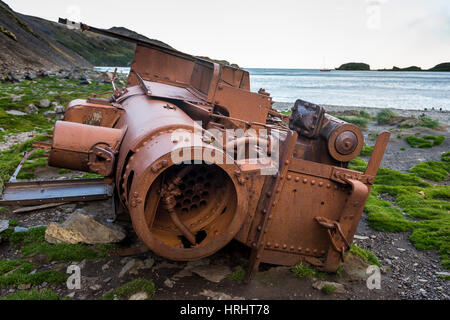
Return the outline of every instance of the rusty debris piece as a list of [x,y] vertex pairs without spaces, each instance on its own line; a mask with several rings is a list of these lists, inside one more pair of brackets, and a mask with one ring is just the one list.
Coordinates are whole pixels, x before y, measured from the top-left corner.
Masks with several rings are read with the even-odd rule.
[[328,115],[323,107],[301,100],[297,100],[289,117],[272,108],[273,102],[269,93],[262,89],[258,93],[250,92],[250,77],[247,71],[205,60],[153,43],[61,19],[61,23],[135,43],[136,49],[126,88],[120,89],[113,83],[113,94],[110,99],[90,98],[86,100],[74,100],[69,104],[63,121],[56,122],[49,160],[49,165],[103,174],[115,184],[119,202],[130,214],[134,229],[145,246],[162,257],[179,261],[192,261],[211,255],[221,249],[234,238],[252,249],[247,279],[251,279],[261,262],[290,266],[306,261],[325,271],[336,271],[351,243],[389,138],[389,132],[380,134],[365,174],[347,169],[348,162],[358,156],[365,143],[359,127]]

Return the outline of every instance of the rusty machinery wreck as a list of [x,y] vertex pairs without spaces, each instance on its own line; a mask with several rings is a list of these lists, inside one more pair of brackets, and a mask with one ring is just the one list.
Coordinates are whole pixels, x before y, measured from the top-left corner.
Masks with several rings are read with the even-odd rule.
[[[149,42],[61,19],[61,23],[135,43],[136,49],[126,88],[118,89],[113,81],[113,95],[109,98],[99,98],[93,95],[86,100],[74,100],[68,105],[63,121],[56,121],[52,144],[38,146],[50,149],[49,165],[101,174],[108,188],[108,192],[99,192],[102,196],[115,194],[121,206],[129,212],[135,232],[146,247],[162,257],[179,261],[190,261],[212,255],[234,239],[251,248],[248,281],[257,270],[261,262],[289,266],[305,261],[324,271],[336,271],[352,241],[389,138],[388,132],[379,135],[373,154],[364,173],[347,169],[348,162],[359,155],[364,144],[363,135],[358,127],[326,114],[323,107],[301,100],[296,102],[291,115],[284,115],[272,108],[273,100],[262,88],[258,93],[250,92],[249,72],[199,58]],[[79,193],[89,188],[89,182],[75,187],[75,195],[61,194],[61,185],[51,194],[52,182],[40,183],[40,192],[47,196],[17,198],[21,187],[27,188],[26,183],[10,183],[4,192],[3,203],[29,204],[63,200],[97,199],[94,194],[81,197]],[[181,164],[174,160],[174,153],[181,157]],[[230,130],[243,134],[226,134]]]

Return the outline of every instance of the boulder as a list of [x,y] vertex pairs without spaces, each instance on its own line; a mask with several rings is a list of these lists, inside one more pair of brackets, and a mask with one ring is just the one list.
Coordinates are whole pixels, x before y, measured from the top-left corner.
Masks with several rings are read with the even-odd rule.
[[48,243],[67,243],[74,244],[78,243],[97,244],[112,243],[119,242],[125,238],[125,233],[117,228],[116,226],[98,223],[93,217],[87,215],[75,212],[61,225],[54,223],[50,224],[45,233],[45,238]]
[[39,106],[41,108],[46,108],[50,107],[51,103],[50,100],[46,99],[44,99],[40,101]]

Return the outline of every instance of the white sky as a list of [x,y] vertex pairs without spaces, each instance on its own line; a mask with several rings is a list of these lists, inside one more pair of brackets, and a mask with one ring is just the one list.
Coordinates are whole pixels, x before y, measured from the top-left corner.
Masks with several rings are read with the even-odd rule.
[[236,63],[243,67],[315,68],[333,68],[347,62],[364,62],[370,64],[372,69],[389,68],[393,66],[406,67],[412,65],[428,68],[442,62],[450,61],[450,0],[444,0],[275,0],[163,0],[159,1],[117,0],[100,1],[88,0],[36,0],[2,0],[18,12],[55,21],[60,17],[67,18],[102,28],[122,26],[152,38],[166,42],[178,50],[191,54],[226,60]]

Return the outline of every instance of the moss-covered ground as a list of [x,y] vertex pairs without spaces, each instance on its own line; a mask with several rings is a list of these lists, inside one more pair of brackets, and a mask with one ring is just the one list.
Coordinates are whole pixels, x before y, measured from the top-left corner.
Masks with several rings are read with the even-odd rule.
[[104,295],[103,300],[112,300],[116,298],[120,300],[127,300],[133,295],[140,292],[145,292],[148,296],[147,300],[151,300],[156,292],[155,286],[153,282],[142,278],[138,278],[112,290]]
[[[66,106],[69,102],[75,99],[87,99],[91,93],[99,93],[111,90],[111,85],[106,83],[98,83],[94,81],[88,85],[81,85],[79,80],[51,76],[44,78],[37,78],[33,80],[23,80],[19,83],[0,82],[0,138],[8,134],[33,131],[45,133],[52,131],[55,120],[44,116],[44,112],[52,109],[52,107],[46,108],[39,108],[39,113],[20,116],[10,115],[5,112],[9,110],[16,110],[24,112],[29,103],[39,107],[40,100],[47,99],[60,105]],[[13,95],[22,97],[14,102]]]
[[413,136],[409,136],[405,138],[406,141],[411,147],[416,148],[431,148],[434,146],[440,145],[445,140],[445,136],[437,136],[427,135],[422,138],[417,137]]
[[[403,173],[390,169],[380,168],[365,208],[368,215],[369,226],[376,230],[382,231],[397,232],[412,231],[409,238],[418,250],[436,250],[440,255],[442,265],[450,270],[450,202],[450,186],[444,185],[432,185],[422,180],[421,176],[426,176],[421,170],[429,171],[430,169],[416,166],[411,169],[411,173]],[[364,160],[357,158],[351,162],[350,168],[363,172],[367,164]],[[447,153],[443,155],[443,159],[448,159]],[[389,200],[385,199],[385,194],[389,195]],[[396,201],[390,201],[394,197]]]

